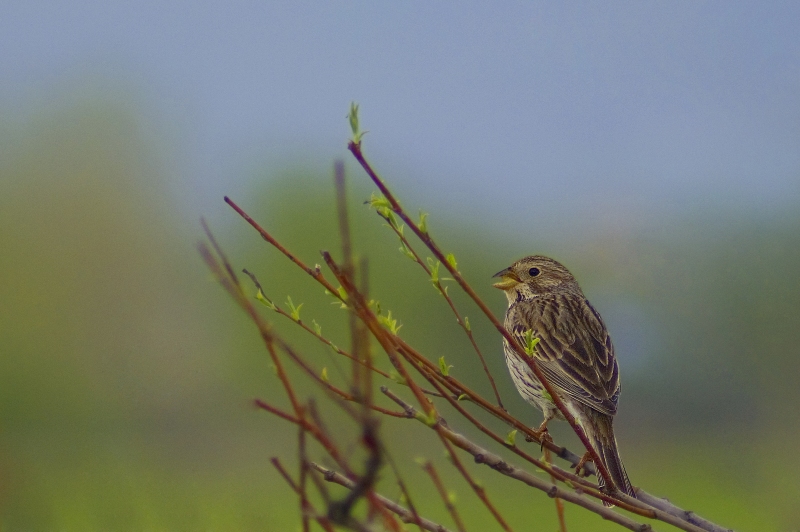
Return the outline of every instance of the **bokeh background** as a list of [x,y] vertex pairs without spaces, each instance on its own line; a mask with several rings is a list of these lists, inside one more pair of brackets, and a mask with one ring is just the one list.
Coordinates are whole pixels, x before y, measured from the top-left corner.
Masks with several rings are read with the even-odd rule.
[[[800,429],[800,86],[800,8],[793,2],[548,3],[200,2],[31,2],[0,6],[0,448],[0,530],[298,530],[296,504],[267,461],[274,454],[292,464],[295,431],[248,406],[255,395],[281,403],[278,385],[253,329],[206,272],[195,250],[204,214],[236,264],[254,270],[276,301],[291,297],[343,346],[342,315],[221,202],[228,193],[312,264],[321,248],[338,250],[333,214],[331,167],[335,158],[346,159],[358,252],[370,258],[372,292],[405,324],[401,333],[435,358],[444,353],[458,376],[489,391],[465,340],[430,285],[400,253],[390,233],[361,204],[372,189],[346,155],[348,102],[361,103],[366,152],[413,213],[423,208],[443,246],[458,256],[460,269],[501,314],[505,299],[489,287],[489,276],[530,251],[548,254],[568,264],[608,323],[617,347],[624,382],[617,427],[623,455],[633,482],[736,530],[800,530],[800,466],[795,458]],[[420,501],[432,500],[432,491],[411,459],[421,456],[437,460],[473,530],[494,530],[496,526],[423,433],[399,422],[385,423]],[[474,467],[516,530],[555,530],[551,500]],[[541,419],[517,397],[503,367],[499,340],[465,302],[510,409],[534,425]],[[325,352],[282,323],[285,333],[336,379],[336,367]],[[569,530],[612,530],[595,516],[568,507]],[[419,502],[431,517],[450,523],[439,507]],[[577,448],[564,426],[556,435]]]

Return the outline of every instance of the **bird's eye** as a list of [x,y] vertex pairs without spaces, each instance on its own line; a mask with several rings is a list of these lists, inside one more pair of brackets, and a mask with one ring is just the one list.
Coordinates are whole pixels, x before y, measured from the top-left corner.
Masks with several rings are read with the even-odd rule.
[[540,274],[540,270],[537,268],[533,267],[528,270],[529,275],[532,277],[534,277]]

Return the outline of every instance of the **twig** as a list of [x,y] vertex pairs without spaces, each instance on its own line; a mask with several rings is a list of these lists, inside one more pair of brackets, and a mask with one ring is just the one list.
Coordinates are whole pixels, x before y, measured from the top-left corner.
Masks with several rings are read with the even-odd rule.
[[[254,403],[257,407],[269,412],[278,417],[302,427],[323,446],[326,451],[334,460],[348,475],[356,476],[348,464],[322,424],[312,402],[308,405],[308,413],[316,423],[311,423],[304,418],[297,418],[259,399],[255,399]],[[333,517],[347,517],[340,505],[336,506],[337,502],[331,502],[329,506],[329,519],[334,522],[339,522],[332,519],[331,508],[334,508]],[[374,492],[369,485],[367,490],[363,485],[359,494],[366,490],[366,497],[373,506],[376,501]],[[394,531],[400,532],[398,527],[389,520],[386,524]],[[356,528],[360,530],[368,530],[364,526]],[[379,509],[384,513],[385,509],[379,504]],[[374,477],[366,479],[368,481],[374,481]],[[368,472],[372,469],[368,463]],[[376,469],[370,475],[377,474]],[[349,527],[354,523],[347,523]],[[388,514],[384,514],[385,519]]]
[[402,477],[396,463],[388,451],[384,448],[383,453],[386,457],[389,464],[396,479],[402,495],[408,504],[408,508],[412,516],[414,522],[418,527],[422,528],[421,525],[420,517],[417,511],[405,482]]
[[252,402],[255,406],[294,424],[299,426],[303,426],[323,447],[328,454],[333,458],[337,465],[351,475],[351,470],[339,449],[327,435],[322,428],[309,422],[308,420],[295,417],[275,407],[260,399],[256,399]]
[[392,211],[402,219],[445,267],[465,292],[478,306],[509,344],[528,365],[550,395],[555,405],[573,429],[593,459],[597,472],[605,478],[607,489],[616,491],[614,482],[604,464],[585,433],[542,372],[535,358],[527,356],[523,347],[504,327],[461,275],[449,262],[444,254],[426,231],[422,230],[407,214],[383,181],[372,168],[363,156],[360,143],[350,141],[348,145],[349,149],[365,171],[391,205]]
[[257,223],[234,202],[229,197],[225,196],[224,200],[229,205],[257,231],[258,231],[262,238],[272,245],[293,262],[325,287],[333,296],[338,297],[338,291],[327,281],[318,268],[312,269],[291,253],[284,247],[262,227]]
[[[389,380],[393,380],[391,375],[358,358],[352,354],[343,350],[322,334],[316,330],[311,328],[302,320],[297,320],[289,313],[268,298],[256,276],[251,272],[246,269],[241,270],[250,278],[256,287],[267,301],[271,304],[270,309],[298,326],[321,342],[329,347],[335,352],[357,363]],[[422,391],[427,395],[439,397],[442,395],[438,392],[429,390],[423,388]],[[364,349],[369,349],[369,345],[364,343]]]
[[[199,249],[208,266],[220,281],[224,280],[223,285],[234,298],[237,303],[245,310],[257,327],[269,353],[270,357],[295,413],[300,414],[301,408],[295,392],[274,347],[274,337],[268,326],[261,318],[250,301],[245,295],[241,285],[229,261],[216,241],[205,220],[201,219],[201,224],[216,253],[216,257],[205,245],[200,245]],[[219,266],[221,260],[223,267]]]
[[[335,532],[334,528],[326,516],[320,515],[315,512],[313,507],[307,499],[301,499],[303,504],[303,515],[311,514],[311,515],[326,532]],[[277,457],[272,457],[270,461],[290,487],[299,495],[301,494],[301,490],[294,481],[280,462]]]
[[484,487],[474,480],[455,452],[449,438],[444,434],[444,430],[440,427],[441,423],[437,423],[435,429],[447,451],[454,465],[470,486],[484,505],[488,509],[495,519],[506,532],[512,532],[511,528],[494,505],[489,499]]
[[[339,354],[347,358],[364,366],[368,365],[350,353],[340,348],[330,340],[310,327],[304,321],[294,319],[292,315],[276,304],[273,303],[271,299],[266,296],[266,293],[255,275],[246,269],[241,270],[249,277],[256,287],[273,306],[270,309],[301,327],[305,331],[313,336]],[[388,379],[392,379],[389,374],[377,368],[372,367],[372,370]]]
[[[523,433],[536,439],[538,435],[506,412],[487,402],[480,396],[454,378],[441,376],[434,364],[408,346],[399,338],[386,338],[387,330],[380,334],[384,342],[389,342],[395,357],[399,352],[405,359],[413,358],[418,363],[430,368],[430,373],[452,393],[459,395],[462,393],[485,410]],[[711,532],[729,532],[727,529],[706,520],[693,513],[681,509],[665,500],[652,496],[637,487],[637,500],[620,493],[616,494],[619,501],[627,502],[631,505],[640,508],[656,509],[663,513],[671,515],[680,521],[694,525]],[[324,277],[318,268],[311,269],[289,252],[227,197],[226,202],[233,208],[269,242],[341,301],[346,302],[337,291]],[[224,288],[242,305],[240,300],[243,296],[235,280],[231,281],[219,266],[213,255],[202,245],[200,251]],[[477,297],[458,272],[449,271],[493,323],[501,334],[506,337],[507,333],[488,309]],[[563,447],[559,447],[550,442],[545,442],[545,446],[557,455],[573,464],[577,463],[580,457]],[[443,254],[436,248],[431,250],[450,271],[449,262],[442,260]],[[573,475],[562,470],[556,466],[552,466],[552,470],[558,472],[567,478]],[[264,338],[265,332],[260,321],[251,314],[251,318],[256,322]],[[405,380],[409,381],[407,372],[399,371]],[[420,229],[408,220],[404,220],[413,228]],[[589,464],[589,472],[593,472],[593,464]],[[577,484],[583,486],[585,481],[581,479]],[[521,347],[511,343],[517,350]],[[427,246],[429,241],[423,240]],[[586,492],[592,492],[590,487]],[[376,331],[371,330],[374,336]]]
[[[443,296],[454,315],[459,325],[465,333],[479,358],[483,369],[489,381],[499,407],[505,411],[502,401],[494,379],[489,370],[482,352],[478,346],[471,329],[466,322],[457,309],[452,299],[447,292],[446,288],[438,277],[435,279],[431,278],[436,289]],[[379,209],[377,214],[383,218],[398,237],[406,250],[410,253],[414,260],[425,272],[429,277],[432,274],[431,269],[426,265],[405,236],[401,229],[397,225],[394,219],[383,214]]]
[[383,348],[392,364],[406,382],[419,403],[428,415],[435,415],[435,409],[433,404],[425,395],[417,383],[413,380],[402,362],[393,339],[381,326],[373,312],[369,308],[367,303],[347,277],[343,275],[341,270],[328,252],[323,250],[322,254],[326,263],[348,296],[348,302],[353,310],[367,327]]
[[[560,498],[556,497],[554,499],[558,521],[559,523],[559,532],[568,532],[567,529],[563,502]],[[549,464],[551,463],[550,452],[548,449],[544,449],[544,461]],[[556,476],[551,473],[551,481],[555,484],[556,480]]]
[[306,430],[302,425],[298,427],[298,448],[299,470],[299,494],[303,532],[309,532],[309,520],[305,510],[308,505],[307,488],[307,481],[308,465],[306,443]]
[[451,459],[453,464],[477,496],[492,515],[505,531],[512,532],[510,527],[491,501],[489,499],[484,488],[475,481],[460,460],[452,447],[449,439],[443,434],[442,419],[440,416],[432,417],[419,416],[414,407],[404,401],[384,386],[385,387],[381,387],[381,392],[401,406],[409,415],[409,417],[413,416],[435,430]]
[[[298,353],[282,340],[280,344],[282,348],[297,365],[309,376],[320,385],[334,393],[345,400],[352,402],[362,403],[364,402],[351,394],[337,387],[325,380],[306,363]],[[406,413],[393,411],[383,408],[373,404],[367,404],[368,408],[388,416],[397,417],[405,417]]]
[[[353,489],[355,485],[353,481],[335,471],[326,468],[318,464],[311,462],[309,466],[323,474],[326,481],[338,484],[349,489]],[[403,522],[408,523],[416,523],[416,520],[410,511],[382,495],[376,493],[375,497],[384,507],[398,515]],[[419,517],[419,526],[430,532],[451,532],[446,527],[424,518]]]
[[430,477],[440,496],[444,504],[454,521],[459,532],[466,532],[466,530],[463,522],[445,487],[432,462],[428,461],[424,464],[423,468]]
[[[343,264],[342,268],[343,274],[355,284],[355,269],[353,263],[353,259],[350,227],[348,214],[344,167],[343,161],[337,160],[334,165],[334,178],[336,193],[336,201],[340,239],[342,248]],[[348,316],[351,341],[351,349],[357,360],[361,361],[360,350],[360,338],[359,321],[354,313],[350,312]],[[369,393],[366,386],[362,387],[362,381],[360,368],[356,364],[352,364],[352,387],[354,395],[359,396],[362,392]]]
[[666,499],[653,496],[640,488],[636,488],[637,498],[640,501],[660,510],[701,528],[709,532],[734,532],[733,530],[716,524],[706,519],[699,516],[692,511],[682,509],[676,506]]
[[[536,467],[550,474],[559,480],[568,484],[580,485],[584,493],[615,505],[620,503],[608,495],[599,491],[599,487],[590,483],[584,479],[533,457],[523,451],[513,443],[513,445],[491,430],[473,416],[456,401],[446,396],[452,407],[485,434],[498,443],[503,445],[522,458]],[[634,511],[636,510],[627,504],[623,504],[622,507]],[[406,417],[412,417],[413,412],[406,411]],[[433,382],[435,387],[439,383]]]
[[[606,507],[589,500],[574,492],[566,490],[555,484],[548,483],[536,476],[522,469],[508,463],[498,455],[474,443],[462,435],[452,430],[442,417],[436,423],[428,426],[434,429],[454,445],[471,454],[477,463],[484,464],[506,476],[519,480],[530,486],[545,492],[551,497],[557,497],[585,508],[597,514],[606,519],[638,532],[643,532],[652,529],[649,524],[638,523]],[[657,519],[688,532],[702,532],[702,528],[655,509],[644,509],[627,505],[628,510],[653,519]],[[420,418],[414,407],[384,387],[380,390],[409,413],[409,417]],[[630,501],[643,506],[641,502],[629,497]]]

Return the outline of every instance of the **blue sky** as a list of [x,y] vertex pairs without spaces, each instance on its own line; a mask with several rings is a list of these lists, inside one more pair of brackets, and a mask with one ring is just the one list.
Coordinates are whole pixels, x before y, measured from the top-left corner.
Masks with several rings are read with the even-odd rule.
[[351,99],[360,102],[368,153],[394,184],[430,210],[449,209],[490,217],[499,224],[560,223],[576,214],[580,224],[594,225],[617,219],[646,222],[691,210],[718,208],[766,214],[796,209],[800,201],[800,4],[789,2],[615,2],[611,3],[469,2],[30,2],[5,3],[0,9],[0,118],[25,123],[43,107],[88,96],[130,101],[148,137],[162,141],[172,186],[193,214],[217,209],[222,193],[244,194],[255,176],[302,158],[324,168],[336,157],[346,157],[347,108]]

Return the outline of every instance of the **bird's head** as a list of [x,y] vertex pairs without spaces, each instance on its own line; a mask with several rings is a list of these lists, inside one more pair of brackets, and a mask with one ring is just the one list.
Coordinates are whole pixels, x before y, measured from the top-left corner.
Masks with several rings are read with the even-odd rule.
[[533,298],[545,294],[557,292],[575,292],[580,293],[580,289],[574,277],[561,263],[544,256],[534,255],[520,259],[507,268],[492,276],[501,280],[492,286],[504,291],[510,304],[516,301]]

